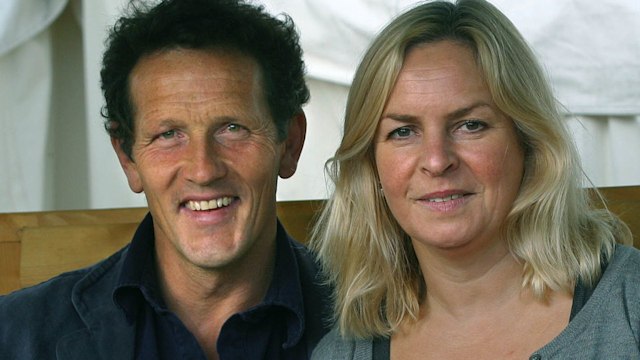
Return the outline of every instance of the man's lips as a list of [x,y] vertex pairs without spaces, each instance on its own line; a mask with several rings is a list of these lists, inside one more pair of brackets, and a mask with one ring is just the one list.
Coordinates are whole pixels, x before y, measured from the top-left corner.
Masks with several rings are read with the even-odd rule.
[[189,209],[193,211],[204,211],[216,209],[228,206],[236,199],[233,197],[224,197],[216,198],[208,200],[190,200],[185,202],[184,206]]

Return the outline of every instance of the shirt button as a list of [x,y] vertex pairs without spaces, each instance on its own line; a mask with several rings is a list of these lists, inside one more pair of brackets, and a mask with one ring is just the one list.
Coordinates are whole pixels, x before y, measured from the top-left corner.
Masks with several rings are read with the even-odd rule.
[[531,360],[541,360],[542,358],[542,356],[538,354],[535,354],[531,356],[530,359]]

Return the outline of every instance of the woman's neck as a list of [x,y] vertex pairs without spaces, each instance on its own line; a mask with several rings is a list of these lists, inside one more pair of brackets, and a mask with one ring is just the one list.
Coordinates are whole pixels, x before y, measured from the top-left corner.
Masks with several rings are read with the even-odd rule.
[[506,300],[523,296],[522,281],[523,265],[509,251],[506,246],[498,245],[470,255],[454,250],[445,250],[427,251],[417,254],[422,270],[427,291],[424,301],[428,308],[436,307],[440,310],[446,311],[454,316],[458,315],[463,316],[469,315],[476,311],[486,311],[489,306],[502,306]]

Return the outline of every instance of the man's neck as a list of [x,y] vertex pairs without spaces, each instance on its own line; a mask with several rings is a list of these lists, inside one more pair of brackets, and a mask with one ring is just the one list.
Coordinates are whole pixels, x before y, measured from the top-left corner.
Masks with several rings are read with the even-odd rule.
[[266,253],[262,252],[249,255],[237,263],[228,266],[222,269],[205,269],[197,267],[181,258],[162,256],[166,254],[157,254],[158,281],[167,307],[178,317],[196,338],[209,359],[217,359],[216,343],[222,327],[228,318],[236,313],[244,311],[260,303],[264,297],[271,283],[275,261],[276,244],[273,240],[271,248]]

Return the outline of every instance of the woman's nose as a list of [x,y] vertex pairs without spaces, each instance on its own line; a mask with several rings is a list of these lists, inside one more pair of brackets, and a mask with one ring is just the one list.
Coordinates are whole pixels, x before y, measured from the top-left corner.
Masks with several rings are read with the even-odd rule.
[[421,167],[422,171],[432,176],[439,176],[443,175],[456,167],[458,163],[458,157],[456,153],[454,144],[452,142],[446,135],[440,134],[436,135],[425,136],[422,151],[423,151],[421,163]]

